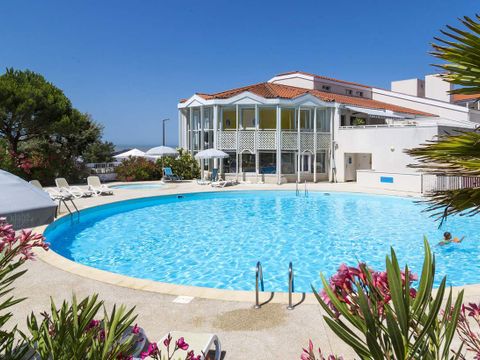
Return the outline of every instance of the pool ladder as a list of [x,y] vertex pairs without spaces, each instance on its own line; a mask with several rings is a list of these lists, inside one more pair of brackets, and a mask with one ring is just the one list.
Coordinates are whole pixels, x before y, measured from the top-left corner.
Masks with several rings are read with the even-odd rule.
[[[256,272],[255,295],[255,303],[254,308],[257,309],[261,308],[262,305],[269,302],[273,299],[274,293],[272,291],[270,298],[265,302],[261,304],[259,298],[259,292],[264,290],[263,268],[260,261],[258,261],[256,267]],[[301,301],[296,304],[293,304],[292,295],[294,291],[295,293],[294,286],[294,274],[292,262],[290,262],[288,272],[288,303],[287,310],[293,310],[296,306],[300,304],[304,301],[306,296],[304,292],[302,293],[302,297]]]
[[[304,196],[307,197],[308,197],[307,180],[305,180],[304,183]],[[300,196],[299,183],[298,179],[296,182],[296,196]]]

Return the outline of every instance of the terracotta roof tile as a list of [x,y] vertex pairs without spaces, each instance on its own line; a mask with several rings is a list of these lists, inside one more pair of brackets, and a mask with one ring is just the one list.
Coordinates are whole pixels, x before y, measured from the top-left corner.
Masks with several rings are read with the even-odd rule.
[[432,116],[432,114],[427,113],[400,106],[390,104],[370,99],[344,95],[290,86],[265,82],[242,87],[212,94],[197,93],[197,95],[207,100],[212,99],[227,99],[246,91],[250,92],[267,99],[275,98],[288,99],[293,99],[306,94],[310,94],[323,101],[330,102],[336,102],[349,105],[353,105],[368,108],[390,110],[396,112],[415,115]]
[[453,102],[463,101],[470,100],[480,100],[480,94],[453,94],[452,97]]

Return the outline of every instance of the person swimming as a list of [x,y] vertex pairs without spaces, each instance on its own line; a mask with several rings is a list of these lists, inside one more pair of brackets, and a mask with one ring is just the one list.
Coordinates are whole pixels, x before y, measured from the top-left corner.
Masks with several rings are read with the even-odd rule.
[[452,236],[450,232],[446,232],[443,234],[444,238],[438,245],[446,245],[452,243],[460,243],[464,240],[465,236],[459,239],[460,238],[456,237],[452,239]]

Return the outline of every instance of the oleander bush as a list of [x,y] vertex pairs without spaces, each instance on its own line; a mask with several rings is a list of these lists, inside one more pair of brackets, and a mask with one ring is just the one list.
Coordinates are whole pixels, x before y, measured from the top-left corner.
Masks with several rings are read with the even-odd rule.
[[131,181],[139,181],[160,180],[162,176],[162,169],[154,162],[144,158],[140,157],[131,157],[124,160],[120,165],[116,167],[115,171],[117,175],[118,180],[130,182]]
[[[360,359],[451,359],[462,358],[462,346],[453,349],[452,342],[462,311],[463,289],[454,302],[451,289],[446,295],[446,276],[442,279],[438,288],[433,291],[435,276],[435,258],[431,251],[428,243],[425,238],[425,258],[420,279],[410,272],[408,266],[401,270],[394,249],[386,259],[386,272],[375,271],[361,262],[356,268],[342,265],[328,282],[322,274],[323,290],[319,293],[312,287],[317,299],[327,314],[324,318],[329,327],[348,345],[356,352]],[[311,345],[308,350],[304,350],[305,359],[315,359]],[[412,286],[413,282],[418,280],[417,288]]]

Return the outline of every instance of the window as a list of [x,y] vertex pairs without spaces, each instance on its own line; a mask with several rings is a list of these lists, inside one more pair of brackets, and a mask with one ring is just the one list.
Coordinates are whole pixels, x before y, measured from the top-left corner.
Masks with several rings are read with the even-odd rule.
[[275,129],[276,127],[276,109],[274,108],[260,108],[259,111],[259,128],[262,129]]
[[239,155],[241,158],[241,172],[256,172],[255,155],[256,154],[251,154],[247,152],[246,152]]
[[330,91],[331,87],[327,85],[322,85],[322,90],[326,91]]
[[226,153],[230,156],[228,158],[222,159],[223,161],[223,169],[224,173],[235,173],[236,171],[236,153],[234,152],[228,152]]
[[317,153],[316,172],[321,174],[327,172],[326,169],[326,153],[325,151],[323,152],[317,152]]
[[363,91],[356,91],[356,95],[360,97],[363,97]]
[[353,93],[354,92],[350,89],[346,89],[345,92],[347,95],[352,95]]
[[345,115],[341,115],[340,127],[341,126],[346,126],[346,117]]
[[281,159],[281,173],[284,174],[294,174],[296,173],[295,168],[296,159],[295,153],[291,152],[282,152]]
[[295,128],[295,109],[283,108],[281,110],[281,126],[282,130],[290,130]]
[[236,109],[234,108],[227,108],[223,109],[223,129],[226,130],[231,130],[236,129]]
[[260,174],[275,174],[276,172],[276,153],[272,152],[260,152],[259,155],[259,170]]
[[313,128],[313,124],[311,121],[311,119],[310,114],[311,114],[310,110],[302,110],[304,109],[300,110],[300,128],[304,130],[310,130]]
[[213,118],[212,120],[213,109],[209,107],[205,108],[204,109],[204,116],[203,121],[204,123],[203,128],[206,129],[213,129]]
[[330,120],[328,116],[326,115],[328,114],[327,110],[323,109],[319,109],[318,111],[317,109],[317,132],[330,132]]
[[242,108],[244,109],[240,109],[241,113],[241,120],[240,124],[242,129],[254,129],[256,126],[255,113],[255,109],[249,108]]

